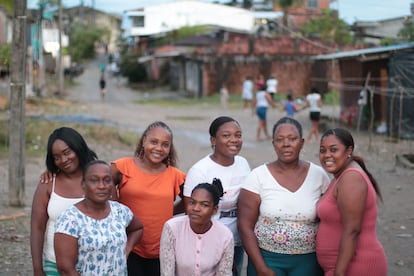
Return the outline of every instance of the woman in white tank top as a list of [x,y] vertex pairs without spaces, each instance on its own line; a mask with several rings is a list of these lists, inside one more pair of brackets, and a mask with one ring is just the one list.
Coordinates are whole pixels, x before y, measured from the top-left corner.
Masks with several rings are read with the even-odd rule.
[[[33,198],[31,218],[31,234],[30,239],[33,269],[34,275],[57,275],[56,263],[53,245],[54,229],[54,225],[58,216],[69,207],[83,199],[83,191],[81,187],[81,182],[83,170],[86,164],[92,160],[97,159],[97,155],[88,147],[84,139],[76,130],[66,127],[55,129],[48,138],[46,160],[47,172],[43,173],[39,184],[34,194]],[[47,180],[48,173],[53,175],[52,181]]]

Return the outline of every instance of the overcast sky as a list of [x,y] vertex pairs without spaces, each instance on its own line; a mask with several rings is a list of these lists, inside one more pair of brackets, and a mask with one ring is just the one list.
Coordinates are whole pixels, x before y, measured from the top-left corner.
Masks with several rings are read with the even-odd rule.
[[[339,10],[339,14],[340,18],[351,24],[356,20],[364,21],[365,20],[375,20],[386,19],[403,16],[410,15],[410,0],[338,0],[333,3],[331,7]],[[107,12],[123,13],[126,10],[133,9],[155,4],[168,2],[181,1],[179,0],[62,0],[63,5],[68,7],[78,5],[82,2],[86,5],[89,6],[95,5],[95,8]],[[32,8],[36,7],[37,0],[28,0],[28,6]],[[199,0],[206,2],[214,2],[211,0]],[[220,2],[230,2],[227,0],[223,0]]]

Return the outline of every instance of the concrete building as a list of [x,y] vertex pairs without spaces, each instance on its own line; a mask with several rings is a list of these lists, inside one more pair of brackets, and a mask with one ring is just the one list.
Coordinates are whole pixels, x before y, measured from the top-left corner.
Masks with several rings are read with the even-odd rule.
[[387,38],[392,38],[396,39],[398,34],[401,29],[403,29],[405,24],[411,20],[412,20],[412,16],[407,15],[407,16],[386,19],[382,20],[374,21],[356,21],[351,27],[358,41],[374,45],[379,45],[382,39]]
[[62,10],[65,17],[65,24],[71,24],[74,22],[79,22],[93,26],[99,28],[104,28],[109,29],[110,33],[109,37],[104,38],[103,42],[107,44],[107,50],[110,52],[114,52],[118,51],[118,41],[122,34],[122,30],[121,26],[122,22],[122,16],[115,14],[109,14],[93,8],[85,6],[80,5]]
[[253,30],[254,22],[254,16],[252,12],[248,10],[239,8],[231,7],[223,5],[189,0],[190,1],[182,1],[159,4],[133,10],[127,11],[126,15],[131,22],[131,28],[126,31],[127,36],[138,37],[159,34],[171,31],[186,26],[190,26],[211,25],[216,26],[249,32]]
[[10,43],[12,42],[12,19],[11,15],[7,10],[0,6],[0,45]]

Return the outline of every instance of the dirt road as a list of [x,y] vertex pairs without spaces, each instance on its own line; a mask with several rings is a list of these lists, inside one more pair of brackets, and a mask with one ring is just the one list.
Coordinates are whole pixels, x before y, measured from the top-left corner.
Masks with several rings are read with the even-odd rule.
[[[150,123],[156,120],[164,120],[174,131],[174,143],[178,152],[180,169],[187,171],[192,164],[210,152],[208,129],[209,124],[218,115],[230,115],[240,122],[243,130],[244,144],[241,154],[249,160],[251,167],[255,167],[267,161],[273,160],[275,156],[270,141],[256,142],[255,135],[257,120],[252,114],[241,109],[224,109],[220,106],[198,106],[172,107],[149,105],[140,105],[133,103],[133,99],[153,97],[149,91],[136,92],[116,84],[116,80],[108,78],[107,85],[108,89],[105,102],[101,101],[99,91],[99,73],[97,64],[88,64],[84,74],[77,80],[80,84],[68,90],[67,98],[78,101],[76,108],[78,114],[87,114],[97,116],[121,128],[136,131],[138,135]],[[371,142],[365,133],[354,134],[357,146],[356,153],[364,157],[368,167],[379,182],[383,193],[384,203],[380,203],[380,212],[378,220],[378,235],[384,246],[388,257],[389,267],[389,275],[396,276],[414,275],[414,202],[414,189],[413,185],[414,170],[395,165],[395,155],[399,153],[414,153],[414,141],[402,141],[390,144],[384,136],[373,136]],[[27,207],[18,209],[7,207],[8,177],[8,160],[0,160],[0,196],[1,204],[0,215],[11,215],[23,212],[26,216],[14,219],[0,221],[0,275],[31,275],[31,263],[29,247],[29,220],[32,195],[40,173],[44,168],[44,161],[39,158],[33,158],[26,161],[26,189]],[[134,148],[123,150],[113,148],[109,145],[100,145],[99,141],[89,142],[101,158],[109,161],[120,157],[132,155]],[[317,152],[319,144],[305,144],[301,157],[319,164]],[[297,119],[303,124],[305,135],[310,126],[306,112],[297,114]],[[279,110],[270,110],[268,116],[270,125],[283,115]],[[335,114],[337,109],[325,106],[321,114]],[[166,91],[161,96],[168,96],[170,92]]]

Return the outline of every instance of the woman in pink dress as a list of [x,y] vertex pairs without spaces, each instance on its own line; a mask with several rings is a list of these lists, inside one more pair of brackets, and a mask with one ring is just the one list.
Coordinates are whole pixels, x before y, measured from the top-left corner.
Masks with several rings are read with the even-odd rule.
[[376,235],[376,222],[378,213],[377,202],[377,196],[381,198],[378,184],[367,169],[362,158],[353,155],[354,142],[351,134],[346,129],[337,128],[326,131],[321,138],[319,158],[322,166],[327,172],[332,173],[334,177],[327,191],[317,204],[317,212],[320,222],[316,242],[316,251],[318,260],[324,271],[326,276],[345,276],[370,275],[383,276],[387,275],[387,264],[385,252]]

